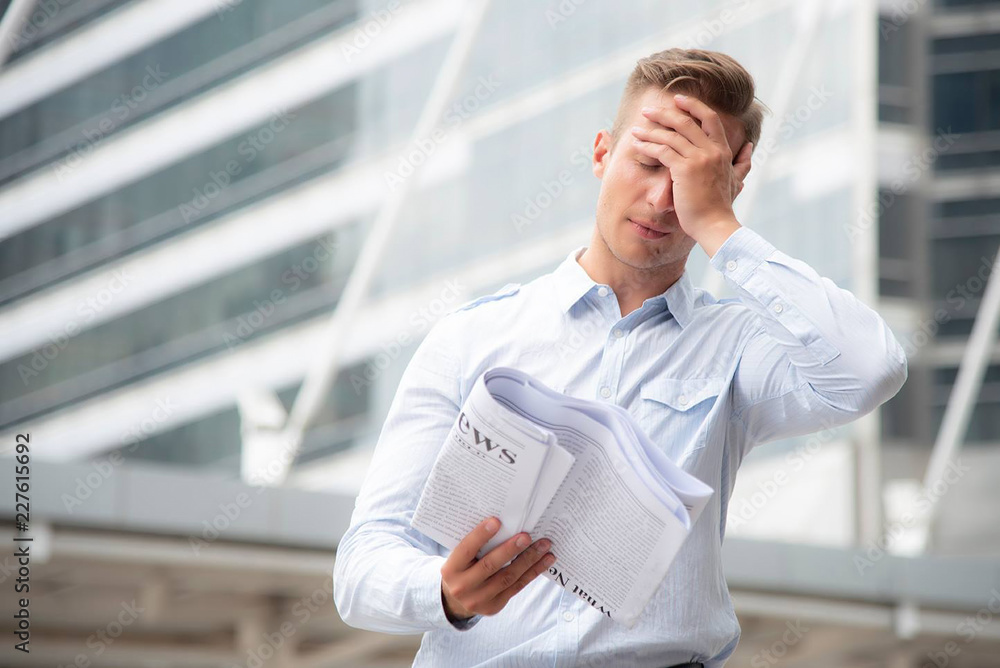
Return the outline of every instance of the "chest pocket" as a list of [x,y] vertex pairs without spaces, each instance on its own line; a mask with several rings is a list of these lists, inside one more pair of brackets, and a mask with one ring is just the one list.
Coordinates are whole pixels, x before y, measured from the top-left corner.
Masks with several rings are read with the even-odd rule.
[[725,379],[709,377],[688,379],[660,378],[644,383],[640,389],[639,424],[652,441],[660,446],[675,463],[679,463],[692,452],[706,445],[704,422],[725,385]]

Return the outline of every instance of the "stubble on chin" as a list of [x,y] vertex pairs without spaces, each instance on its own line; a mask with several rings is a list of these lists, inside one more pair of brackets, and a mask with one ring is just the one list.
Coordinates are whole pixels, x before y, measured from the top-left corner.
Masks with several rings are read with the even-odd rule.
[[[607,237],[602,233],[602,240],[609,251],[620,263],[633,269],[641,271],[655,272],[663,270],[679,261],[683,261],[687,255],[682,248],[677,248],[677,240],[669,245],[660,245],[652,243],[644,243],[640,241],[623,241],[619,239],[620,243],[608,243]],[[633,252],[628,253],[625,247],[633,243]]]

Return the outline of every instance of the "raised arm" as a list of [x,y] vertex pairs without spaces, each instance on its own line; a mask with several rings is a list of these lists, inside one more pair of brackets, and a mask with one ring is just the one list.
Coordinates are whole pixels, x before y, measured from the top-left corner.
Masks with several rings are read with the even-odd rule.
[[783,253],[753,231],[742,226],[730,235],[709,261],[737,292],[740,302],[755,314],[760,325],[743,351],[734,384],[734,419],[745,429],[748,446],[841,425],[865,415],[897,393],[907,377],[906,355],[883,319],[851,293],[816,272],[812,267]]
[[695,97],[677,95],[669,106],[644,109],[642,115],[660,127],[632,129],[638,151],[658,160],[670,170],[676,214],[681,228],[699,244],[737,293],[740,301],[756,315],[756,327],[744,349],[734,384],[735,421],[745,430],[745,446],[840,425],[868,413],[897,393],[907,376],[906,356],[883,319],[849,292],[820,275],[808,265],[781,252],[755,232],[740,225],[731,207],[751,169],[752,145],[746,142],[735,151],[719,114]]

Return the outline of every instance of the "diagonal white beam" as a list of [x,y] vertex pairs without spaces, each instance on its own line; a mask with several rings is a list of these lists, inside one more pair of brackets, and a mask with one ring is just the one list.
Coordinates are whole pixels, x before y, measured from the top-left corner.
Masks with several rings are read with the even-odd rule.
[[0,19],[0,71],[9,57],[16,49],[18,38],[17,34],[23,27],[28,20],[36,0],[12,0]]
[[[291,468],[305,432],[321,408],[323,400],[339,371],[342,360],[342,344],[362,308],[394,229],[399,220],[403,203],[414,185],[416,174],[426,162],[414,166],[414,172],[393,188],[383,203],[362,248],[343,293],[331,317],[324,343],[319,350],[319,359],[307,375],[290,411],[283,435],[285,442],[292,444],[292,456],[287,461],[277,482],[284,480]],[[443,63],[411,136],[414,145],[430,138],[454,92],[489,4],[490,0],[475,0],[466,13]]]
[[107,139],[73,165],[59,163],[50,169],[41,169],[0,190],[0,241],[28,227],[68,211],[137,180],[310,101],[315,100],[361,75],[452,30],[455,23],[455,0],[422,0],[404,5],[363,50],[356,47],[359,27],[352,24],[315,44],[309,45],[161,114]]
[[141,0],[116,10],[33,54],[24,57],[0,74],[0,119],[139,51],[227,6],[219,0]]
[[959,452],[965,439],[972,413],[975,407],[992,351],[996,343],[1000,324],[1000,252],[994,259],[991,272],[943,417],[942,422],[923,481],[923,493],[930,505],[919,535],[919,544],[921,551],[926,551],[929,545],[936,512],[942,495],[938,490],[938,484],[944,482],[947,489],[946,473]]

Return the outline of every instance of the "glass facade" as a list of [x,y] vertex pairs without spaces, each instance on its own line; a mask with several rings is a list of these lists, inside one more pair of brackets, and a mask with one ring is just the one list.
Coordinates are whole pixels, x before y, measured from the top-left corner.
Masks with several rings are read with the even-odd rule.
[[350,156],[354,126],[354,86],[349,86],[300,108],[279,111],[258,126],[155,173],[6,239],[0,246],[0,304],[42,286],[46,286],[217,219],[343,165]]
[[267,0],[241,0],[239,11],[220,2],[220,10],[192,26],[162,40],[5,118],[0,134],[0,180],[15,176],[2,170],[5,162],[18,155],[18,174],[60,155],[88,149],[88,145],[238,76],[355,19],[356,4],[351,0],[288,0],[278,3]]
[[[927,65],[928,127],[919,129],[930,147],[937,136],[950,135],[948,146],[933,153],[930,187],[909,192],[906,205],[885,210],[880,222],[880,291],[884,296],[915,299],[920,326],[912,335],[910,347],[917,356],[905,389],[887,405],[882,426],[885,437],[905,440],[912,448],[929,448],[938,434],[945,406],[952,392],[958,360],[925,362],[926,339],[951,348],[969,339],[1000,244],[1000,199],[995,188],[980,185],[995,177],[1000,159],[1000,37],[978,13],[1000,11],[1000,2],[949,0],[936,3],[934,15],[962,22],[940,25],[939,32],[928,22],[926,48],[921,54]],[[973,411],[966,439],[971,443],[995,443],[1000,440],[1000,426],[996,419],[995,368],[990,367]],[[907,71],[918,71],[922,61],[907,62],[895,40],[900,30],[880,42],[880,92],[887,82],[895,84],[908,79]],[[921,219],[920,211],[927,211],[927,234],[911,221]],[[897,122],[898,117],[880,111],[880,121]],[[929,418],[923,409],[929,403]]]

